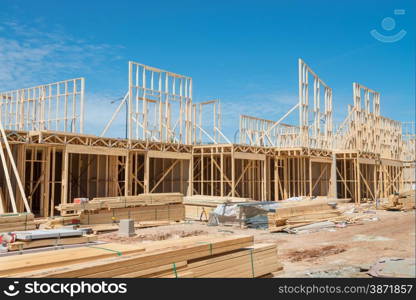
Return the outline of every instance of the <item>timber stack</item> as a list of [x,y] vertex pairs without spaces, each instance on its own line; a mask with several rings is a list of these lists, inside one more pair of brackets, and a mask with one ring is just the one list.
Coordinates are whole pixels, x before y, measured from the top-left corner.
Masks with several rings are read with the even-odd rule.
[[10,213],[8,214],[0,214],[0,233],[4,232],[8,232],[25,230],[29,230],[36,229],[37,225],[37,221],[36,223],[33,213]]
[[0,258],[1,269],[0,277],[41,278],[39,277],[58,278],[68,277],[75,278],[101,278],[105,277],[124,278],[152,277],[157,278],[183,278],[188,277],[209,278],[244,278],[261,277],[283,269],[277,257],[277,249],[275,244],[253,244],[253,236],[245,235],[226,235],[215,234],[189,237],[178,240],[157,241],[143,245],[104,244],[97,247],[92,246],[75,249],[68,249],[32,254],[27,254],[17,257],[6,257]]
[[277,232],[319,222],[328,221],[336,221],[345,220],[345,217],[341,215],[341,211],[337,209],[335,203],[318,201],[315,204],[314,201],[302,201],[301,203],[292,205],[285,207],[277,208],[275,212],[271,213],[268,213],[269,232]]
[[[62,204],[56,207],[61,213],[62,217],[70,222],[79,217],[79,224],[83,225],[106,224],[115,223],[122,219],[132,219],[136,222],[157,221],[180,221],[185,219],[185,209],[183,203],[183,195],[179,193],[160,193],[158,194],[142,194],[135,196],[95,198],[87,202],[66,204]],[[65,222],[65,220],[59,219],[56,223]]]

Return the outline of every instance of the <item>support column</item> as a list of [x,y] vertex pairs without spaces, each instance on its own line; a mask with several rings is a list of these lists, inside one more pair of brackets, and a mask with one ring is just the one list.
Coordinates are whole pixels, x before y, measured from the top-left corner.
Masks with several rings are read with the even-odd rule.
[[336,162],[336,155],[334,152],[332,155],[332,160],[330,178],[330,197],[337,198],[337,185]]

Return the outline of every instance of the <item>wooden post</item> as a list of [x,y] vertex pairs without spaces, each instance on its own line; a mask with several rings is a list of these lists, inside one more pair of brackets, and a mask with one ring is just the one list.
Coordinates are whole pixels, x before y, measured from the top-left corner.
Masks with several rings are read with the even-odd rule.
[[[61,204],[67,204],[68,202],[68,187],[69,183],[68,179],[69,175],[69,154],[68,152],[65,148],[63,151],[63,163],[62,174],[61,193]],[[98,173],[97,175],[97,181],[98,179]]]
[[147,152],[145,155],[145,159],[144,176],[144,193],[149,193],[150,189],[150,158]]

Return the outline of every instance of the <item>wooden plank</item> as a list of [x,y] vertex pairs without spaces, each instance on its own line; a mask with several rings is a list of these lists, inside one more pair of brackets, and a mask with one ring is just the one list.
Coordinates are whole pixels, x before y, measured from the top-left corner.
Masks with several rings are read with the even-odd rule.
[[110,148],[97,146],[93,146],[73,145],[69,144],[65,146],[68,153],[89,154],[97,155],[118,156],[127,156],[129,150],[117,148]]
[[192,156],[192,154],[190,153],[170,152],[164,151],[157,151],[151,150],[147,152],[147,155],[151,158],[162,158],[175,159],[190,160]]
[[266,159],[266,155],[262,154],[250,153],[234,152],[234,158],[237,159],[254,160],[260,160],[264,161]]
[[55,268],[71,263],[89,262],[93,260],[103,259],[109,257],[119,256],[120,254],[124,255],[142,252],[146,249],[141,245],[104,244],[106,245],[81,247],[76,249],[62,249],[37,253],[23,254],[23,255],[8,257],[0,257],[0,264],[2,267],[0,270],[0,276],[8,276],[22,272],[26,272],[34,270],[38,270],[52,267]]
[[8,251],[14,251],[32,248],[44,247],[49,246],[55,246],[64,245],[79,244],[92,242],[98,240],[98,235],[88,235],[80,237],[73,237],[57,239],[47,239],[28,241],[29,242],[19,241],[8,244]]
[[[253,241],[253,236],[240,235],[232,236],[208,235],[206,236],[184,238],[179,241],[165,241],[152,243],[146,246],[146,251],[142,254],[137,254],[125,255],[86,262],[51,268],[47,270],[30,272],[15,274],[21,277],[99,277],[113,277],[131,272],[135,272],[186,260],[199,258],[223,253],[235,250],[252,245]],[[7,274],[8,271],[2,270],[0,274]]]

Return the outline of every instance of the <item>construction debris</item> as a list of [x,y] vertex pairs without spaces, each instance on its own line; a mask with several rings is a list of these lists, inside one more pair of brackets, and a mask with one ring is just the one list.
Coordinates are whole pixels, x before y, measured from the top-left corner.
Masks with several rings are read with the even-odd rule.
[[409,191],[398,193],[400,194],[393,194],[388,197],[388,203],[381,206],[383,208],[387,210],[405,211],[414,209],[415,207],[416,190],[409,190]]

